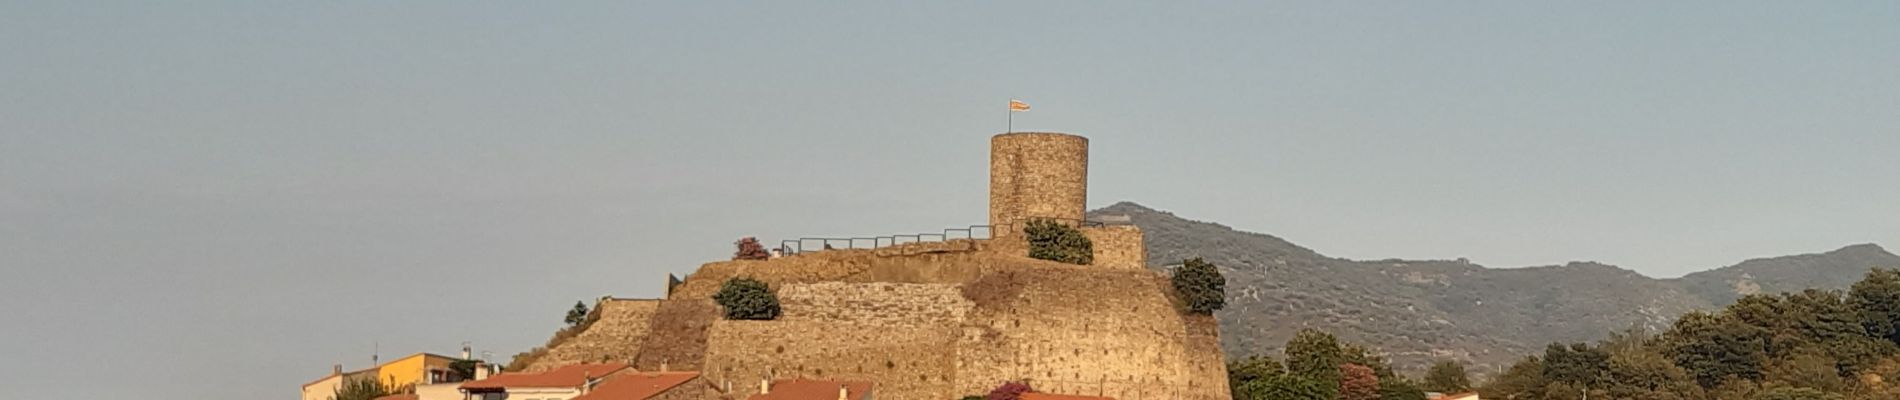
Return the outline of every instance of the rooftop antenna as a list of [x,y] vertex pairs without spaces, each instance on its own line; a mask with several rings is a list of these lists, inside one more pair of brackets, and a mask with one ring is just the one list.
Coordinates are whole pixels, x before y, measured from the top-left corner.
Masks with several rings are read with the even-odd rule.
[[372,364],[371,362],[372,367],[379,365],[379,341],[373,341]]

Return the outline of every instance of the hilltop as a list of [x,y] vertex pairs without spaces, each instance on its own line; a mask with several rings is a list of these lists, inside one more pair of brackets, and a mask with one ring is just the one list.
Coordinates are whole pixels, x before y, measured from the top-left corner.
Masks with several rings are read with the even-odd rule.
[[[879,399],[946,399],[984,393],[1004,382],[1029,380],[1040,390],[1056,393],[1100,393],[1126,399],[1218,400],[1229,396],[1214,317],[1182,311],[1165,276],[1132,264],[1126,266],[1076,265],[1027,258],[1024,245],[1003,240],[958,240],[879,248],[826,250],[763,260],[722,261],[705,264],[672,288],[665,299],[601,299],[595,319],[574,337],[521,360],[529,372],[588,362],[626,361],[643,371],[699,371],[703,380],[690,389],[702,398],[742,398],[756,392],[761,377],[873,381]],[[769,321],[724,320],[711,298],[728,279],[743,276],[769,283],[783,306],[784,315]]]
[[1215,223],[1190,220],[1134,203],[1123,202],[1089,212],[1090,218],[1125,219],[1144,230],[1150,268],[1158,269],[1188,257],[1200,256],[1220,266],[1228,279],[1228,307],[1218,313],[1223,348],[1230,356],[1257,352],[1278,353],[1282,344],[1301,328],[1312,327],[1335,333],[1343,339],[1375,345],[1389,352],[1397,368],[1417,371],[1436,358],[1460,359],[1472,364],[1472,371],[1488,371],[1540,350],[1549,342],[1594,340],[1631,327],[1662,328],[1686,311],[1714,309],[1750,293],[1771,293],[1811,288],[1842,289],[1873,267],[1900,267],[1900,257],[1872,244],[1855,245],[1824,253],[1757,259],[1673,279],[1657,279],[1611,265],[1577,262],[1563,265],[1496,269],[1461,260],[1353,260],[1331,257],[1269,234],[1241,231]]

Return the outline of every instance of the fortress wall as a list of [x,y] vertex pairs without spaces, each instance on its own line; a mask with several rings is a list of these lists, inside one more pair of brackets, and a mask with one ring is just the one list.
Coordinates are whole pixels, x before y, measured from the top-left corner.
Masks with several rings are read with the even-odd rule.
[[673,291],[670,299],[709,299],[730,278],[742,276],[760,280],[775,288],[785,284],[827,282],[857,282],[958,283],[974,279],[995,264],[996,256],[985,251],[989,241],[959,239],[950,241],[916,243],[876,249],[845,249],[813,252],[767,260],[748,260],[713,262],[702,266]]
[[[996,135],[991,138],[990,222],[991,226],[1004,226],[1034,218],[1052,218],[1070,221],[1081,221],[1086,210],[1088,138],[1060,133],[1036,132],[1017,132]],[[1011,229],[998,231],[997,236],[1011,235],[1022,227],[1015,226]]]
[[1113,268],[1146,269],[1146,250],[1143,243],[1143,232],[1135,225],[1110,225],[1095,227],[1084,227],[1080,229],[1093,245],[1093,265]]
[[728,279],[744,276],[763,281],[774,287],[787,283],[839,281],[870,269],[870,250],[838,250],[765,260],[740,260],[709,263],[690,275],[671,294],[670,299],[710,299]]
[[652,317],[660,307],[663,301],[654,299],[617,299],[607,298],[596,304],[600,309],[601,316],[583,332],[549,350],[548,354],[538,359],[525,369],[530,372],[544,371],[568,365],[613,360],[631,360],[637,354],[642,341],[647,335]]
[[641,342],[634,365],[640,371],[659,371],[663,363],[669,370],[682,371],[699,370],[703,364],[708,338],[708,330],[713,323],[721,318],[721,311],[718,305],[708,298],[702,299],[674,299],[665,301],[656,311],[652,318],[648,331],[650,336]]
[[775,321],[717,321],[711,331],[706,370],[720,379],[733,379],[735,389],[746,382],[746,394],[755,391],[758,378],[765,376],[877,381],[879,399],[941,399],[961,397],[949,391],[955,378],[955,329],[972,306],[955,284],[855,283],[829,282],[811,284],[789,284],[778,291],[784,314]]
[[998,297],[978,301],[959,336],[959,393],[985,391],[1004,381],[1027,379],[1035,388],[1075,394],[1101,394],[1125,400],[1150,399],[1227,399],[1226,379],[1217,342],[1212,342],[1178,313],[1165,293],[1165,280],[1150,271],[1043,265],[1012,274],[999,274],[972,285],[969,290],[986,291]]
[[713,382],[731,381],[738,399],[756,393],[759,380],[767,377],[876,381],[877,398],[891,400],[933,400],[955,398],[950,391],[955,374],[952,348],[955,344],[953,323],[944,322],[889,326],[810,320],[778,320],[774,321],[717,321],[712,328],[704,373]]
[[779,290],[778,294],[783,311],[782,320],[845,323],[891,327],[923,327],[959,323],[971,307],[971,303],[963,297],[959,286],[950,284],[860,283],[827,282],[823,283],[789,285]]

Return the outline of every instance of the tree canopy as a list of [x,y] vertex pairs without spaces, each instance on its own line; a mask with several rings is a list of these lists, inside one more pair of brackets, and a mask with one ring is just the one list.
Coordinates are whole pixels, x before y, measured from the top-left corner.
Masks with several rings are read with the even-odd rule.
[[1747,295],[1721,310],[1683,314],[1667,330],[1654,334],[1633,329],[1596,343],[1552,343],[1542,354],[1522,360],[1480,388],[1483,397],[1523,400],[1576,399],[1587,393],[1592,398],[1679,400],[1864,400],[1900,398],[1900,388],[1891,383],[1900,378],[1900,272],[1876,268],[1846,291],[1807,290],[1793,293]]
[[1092,241],[1076,228],[1054,220],[1044,219],[1035,219],[1028,222],[1023,233],[1028,243],[1028,256],[1032,258],[1081,265],[1092,265],[1093,257]]
[[766,283],[747,277],[735,277],[723,283],[721,288],[712,298],[723,307],[725,318],[731,320],[769,320],[777,318],[781,313],[779,302]]
[[1183,265],[1174,271],[1171,281],[1176,291],[1185,303],[1189,311],[1202,314],[1210,314],[1224,307],[1225,289],[1226,281],[1216,266],[1198,257],[1183,261]]

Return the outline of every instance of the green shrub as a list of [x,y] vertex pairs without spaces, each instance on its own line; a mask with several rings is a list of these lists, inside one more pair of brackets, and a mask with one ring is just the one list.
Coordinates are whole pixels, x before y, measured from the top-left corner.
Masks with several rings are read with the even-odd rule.
[[1093,256],[1092,243],[1080,230],[1057,221],[1045,219],[1037,219],[1029,222],[1024,231],[1029,249],[1029,257],[1039,259],[1082,265],[1091,264]]
[[390,385],[380,378],[375,376],[365,376],[345,379],[341,384],[334,388],[329,400],[372,400],[379,397],[395,394],[402,394],[413,393],[413,386],[408,384],[402,385]]
[[1185,260],[1183,265],[1174,271],[1171,281],[1177,292],[1181,297],[1190,311],[1203,314],[1209,314],[1224,307],[1224,295],[1225,279],[1214,265],[1197,256],[1196,258]]
[[731,320],[771,320],[780,315],[779,302],[766,283],[747,277],[738,277],[727,280],[713,299],[724,308],[725,318]]

